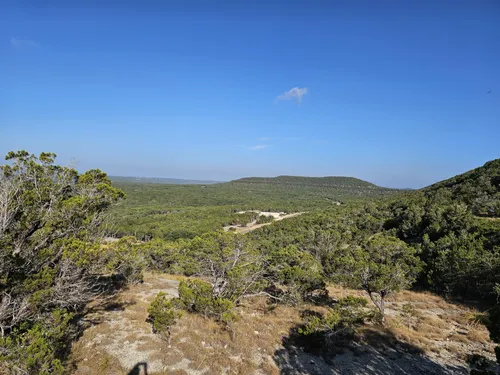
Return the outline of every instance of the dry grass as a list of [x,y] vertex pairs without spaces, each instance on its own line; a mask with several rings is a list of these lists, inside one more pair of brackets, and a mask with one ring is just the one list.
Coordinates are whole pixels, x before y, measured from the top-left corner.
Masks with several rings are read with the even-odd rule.
[[335,284],[327,285],[327,289],[330,297],[338,299],[343,298],[347,296],[356,296],[361,297],[368,298],[367,293],[361,290],[357,290],[343,287],[339,285]]
[[[226,329],[213,321],[197,315],[185,313],[173,329],[170,342],[164,341],[151,333],[151,325],[146,321],[148,304],[157,292],[165,288],[165,280],[180,280],[184,278],[178,276],[147,274],[144,283],[124,291],[113,302],[118,309],[112,312],[96,309],[90,317],[96,320],[97,324],[86,330],[83,337],[73,346],[72,359],[77,365],[76,375],[99,374],[127,374],[134,364],[125,366],[117,356],[122,347],[131,346],[136,353],[143,353],[150,366],[148,374],[236,374],[240,375],[261,374],[279,375],[280,371],[275,362],[275,353],[282,348],[282,338],[289,335],[290,329],[301,322],[300,311],[307,309],[325,313],[326,308],[308,305],[298,307],[276,306],[270,308],[264,298],[256,297],[245,300],[237,310],[239,318]],[[435,358],[463,358],[472,352],[492,356],[493,345],[489,340],[487,331],[479,322],[477,312],[450,304],[441,298],[432,294],[404,291],[391,296],[387,304],[387,327],[383,328],[369,325],[358,332],[361,343],[374,346],[380,345],[395,346],[406,343],[417,352],[422,351]],[[350,295],[367,297],[363,291],[347,289],[331,284],[328,288],[331,297],[337,299]],[[414,318],[409,329],[403,322],[401,315],[405,303],[411,303],[414,307]],[[369,300],[368,307],[374,308]]]
[[[450,323],[442,319],[438,316],[425,316],[421,318],[421,326],[425,325],[436,331],[439,330],[441,331],[446,330],[450,328]],[[420,330],[420,325],[417,325],[417,330]]]
[[489,334],[486,330],[477,328],[472,328],[474,329],[470,329],[467,335],[468,339],[472,342],[487,344],[490,342]]
[[[492,355],[493,345],[489,338],[488,330],[480,323],[485,317],[475,310],[452,304],[439,296],[426,292],[401,291],[392,295],[387,298],[386,312],[387,316],[387,329],[376,328],[381,333],[388,332],[398,339],[429,354],[440,356],[453,355],[463,358],[471,352],[480,352],[484,355]],[[328,289],[331,297],[340,298],[351,295],[367,297],[364,291],[348,289],[337,285],[329,285]],[[414,315],[411,319],[410,329],[402,316],[402,306],[409,303],[414,307]],[[369,301],[369,306],[373,307]]]
[[[173,329],[170,342],[151,339],[151,325],[146,321],[148,304],[162,286],[162,281],[157,279],[157,275],[148,274],[145,278],[145,283],[126,290],[113,302],[116,306],[126,305],[126,310],[112,313],[98,312],[106,316],[99,319],[100,323],[88,329],[83,336],[74,346],[71,358],[78,368],[75,374],[127,374],[127,368],[111,354],[116,343],[117,331],[122,330],[120,340],[121,346],[134,345],[135,351],[144,353],[149,363],[162,363],[165,370],[149,370],[150,374],[196,373],[219,374],[223,373],[245,375],[258,372],[266,374],[279,374],[279,370],[273,359],[274,353],[281,344],[281,338],[288,335],[290,328],[300,322],[300,309],[280,305],[271,310],[264,299],[255,297],[245,300],[241,307],[237,308],[239,318],[226,329],[213,321],[194,314],[185,313]],[[115,324],[118,316],[128,324],[125,331],[122,326]],[[312,306],[307,307],[319,311],[325,309]],[[154,293],[146,293],[145,288],[156,291]],[[180,278],[167,276],[171,280]]]
[[[174,330],[172,337],[171,345],[179,350],[192,363],[192,367],[205,370],[207,374],[220,374],[227,370],[231,374],[254,374],[258,369],[267,374],[280,373],[272,358],[277,346],[281,345],[281,337],[288,335],[289,329],[300,321],[298,310],[288,307],[281,306],[272,311],[262,311],[262,309],[252,309],[249,305],[238,309],[240,318],[225,330],[215,322],[193,314],[185,314]],[[253,299],[257,307],[263,304],[263,299]],[[162,359],[168,362],[168,357]]]

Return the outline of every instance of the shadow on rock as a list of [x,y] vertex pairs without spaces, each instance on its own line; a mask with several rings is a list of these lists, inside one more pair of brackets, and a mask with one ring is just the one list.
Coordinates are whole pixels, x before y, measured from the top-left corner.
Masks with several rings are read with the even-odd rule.
[[291,329],[288,336],[283,338],[284,349],[277,350],[274,354],[274,359],[282,375],[343,375],[350,374],[369,375],[404,374],[412,375],[423,374],[467,375],[469,372],[467,366],[457,366],[440,364],[425,355],[421,349],[397,339],[391,332],[374,329],[364,329],[361,334],[350,334],[327,338],[318,334],[304,337],[298,333],[299,325]]

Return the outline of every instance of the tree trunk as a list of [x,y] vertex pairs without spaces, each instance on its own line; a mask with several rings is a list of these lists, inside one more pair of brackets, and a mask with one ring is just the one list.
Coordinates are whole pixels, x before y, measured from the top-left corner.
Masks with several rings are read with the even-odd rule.
[[381,321],[382,325],[385,325],[385,293],[380,293],[380,301],[376,301],[378,300],[373,296],[373,292],[369,291],[368,292],[369,296],[371,300],[375,305],[378,309],[381,315]]
[[385,294],[381,294],[380,306],[379,308],[381,315],[381,319],[382,325],[385,325]]

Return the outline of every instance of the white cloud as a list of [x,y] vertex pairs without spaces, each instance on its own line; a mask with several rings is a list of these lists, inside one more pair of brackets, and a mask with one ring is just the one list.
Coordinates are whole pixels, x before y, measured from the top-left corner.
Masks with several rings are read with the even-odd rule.
[[305,94],[307,94],[308,90],[307,88],[303,88],[295,87],[289,90],[290,91],[285,92],[277,97],[277,100],[290,100],[297,99],[297,102],[300,102]]
[[29,48],[33,49],[37,49],[42,48],[40,44],[32,40],[13,38],[15,37],[11,38],[11,46],[16,49],[27,49]]
[[248,147],[249,150],[256,150],[263,149],[268,147],[268,145],[263,144],[261,145],[257,145]]

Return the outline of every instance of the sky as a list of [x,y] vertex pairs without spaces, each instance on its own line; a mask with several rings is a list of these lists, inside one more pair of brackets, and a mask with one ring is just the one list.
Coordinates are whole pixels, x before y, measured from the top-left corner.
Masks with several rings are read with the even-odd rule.
[[496,0],[350,1],[189,1],[129,0],[21,1],[0,1],[0,155],[21,148],[33,153],[44,151],[56,152],[60,164],[72,164],[80,171],[98,167],[111,175],[206,179],[223,181],[248,176],[300,175],[305,176],[353,176],[387,187],[418,188],[481,165],[500,156],[500,2]]

